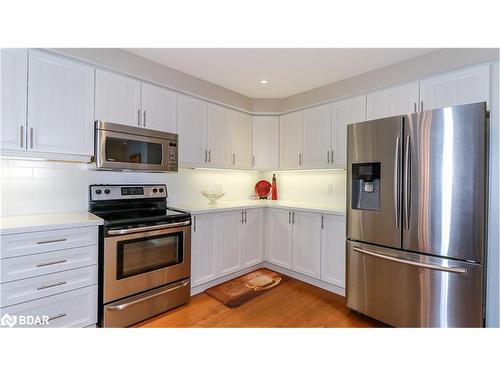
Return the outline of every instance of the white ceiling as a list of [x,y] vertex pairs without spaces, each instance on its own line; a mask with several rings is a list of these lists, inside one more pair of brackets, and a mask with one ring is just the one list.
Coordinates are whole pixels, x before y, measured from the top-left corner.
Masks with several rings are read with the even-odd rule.
[[[173,49],[151,48],[149,49],[127,49],[129,52],[229,89],[252,98],[282,98],[338,81],[430,52],[434,49],[377,49],[373,48],[365,49],[221,49]],[[261,80],[268,80],[267,84],[260,83]]]

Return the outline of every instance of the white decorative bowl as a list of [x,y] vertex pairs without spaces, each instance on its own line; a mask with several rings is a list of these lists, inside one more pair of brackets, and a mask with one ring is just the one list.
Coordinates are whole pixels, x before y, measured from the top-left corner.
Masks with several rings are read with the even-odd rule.
[[201,191],[202,195],[206,198],[207,198],[209,204],[214,204],[221,198],[225,195],[225,193],[220,191]]

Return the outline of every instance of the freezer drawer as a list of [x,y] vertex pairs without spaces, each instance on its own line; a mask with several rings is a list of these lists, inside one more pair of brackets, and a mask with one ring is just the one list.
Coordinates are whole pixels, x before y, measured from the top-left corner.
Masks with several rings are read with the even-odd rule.
[[374,246],[347,240],[347,307],[396,327],[480,327],[484,325],[483,315],[484,293],[483,274],[484,270],[482,265],[443,259]]

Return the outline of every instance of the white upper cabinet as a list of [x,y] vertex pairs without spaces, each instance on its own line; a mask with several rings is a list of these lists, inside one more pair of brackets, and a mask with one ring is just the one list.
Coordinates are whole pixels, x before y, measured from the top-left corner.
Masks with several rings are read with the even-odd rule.
[[263,223],[264,209],[258,208],[260,209],[249,209],[241,212],[242,216],[240,219],[241,224],[239,231],[239,242],[241,262],[241,267],[247,267],[259,263],[263,261],[263,240],[264,232]]
[[486,65],[460,71],[431,78],[420,82],[420,94],[421,106],[420,110],[429,110],[451,106],[481,102],[489,102],[489,65]]
[[191,282],[193,287],[211,280],[217,277],[217,262],[215,250],[214,225],[214,219],[215,215],[211,214],[204,214],[200,215],[193,215],[192,222],[191,270]]
[[173,133],[177,133],[177,94],[174,92],[161,87],[143,82],[142,85],[142,120],[142,126],[150,129]]
[[408,113],[417,112],[419,100],[419,82],[409,84],[375,92],[367,95],[367,120],[382,118],[400,115]]
[[345,287],[345,267],[346,263],[345,254],[346,253],[345,246],[346,220],[345,216],[329,215],[323,215],[322,221],[321,242],[321,280],[331,284],[333,284],[343,288]]
[[94,114],[93,109],[94,87],[94,71],[91,66],[51,54],[38,51],[30,51],[29,56],[28,122],[28,151],[51,152],[81,155],[93,155]]
[[300,111],[280,116],[280,158],[279,163],[280,169],[297,169],[302,167],[302,133],[304,116],[303,115],[303,111]]
[[302,143],[302,163],[301,167],[306,168],[327,168],[330,163],[330,156],[332,134],[332,106],[328,104],[305,110],[303,114]]
[[207,131],[208,164],[213,167],[232,167],[232,155],[231,132],[230,110],[224,107],[208,103],[207,122],[208,133]]
[[288,269],[292,269],[292,253],[293,227],[291,223],[291,211],[280,209],[268,209],[267,228],[267,234],[266,253],[268,261],[277,265]]
[[252,164],[252,120],[250,115],[235,111],[231,111],[231,131],[232,153],[232,166],[236,168],[250,169]]
[[347,162],[347,125],[352,123],[364,121],[366,120],[366,96],[360,96],[336,102],[332,104],[332,141],[333,149],[331,153],[331,161],[333,161],[332,165],[338,168],[346,168]]
[[183,95],[178,95],[178,109],[177,113],[178,121],[179,149],[179,163],[181,164],[194,166],[199,165],[205,165],[208,160],[208,153],[206,145],[207,139],[207,103],[191,97]]
[[133,126],[137,126],[142,125],[141,120],[142,116],[141,111],[141,82],[137,80],[121,75],[105,71],[96,70],[95,97],[95,120],[97,120]]
[[5,150],[24,150],[26,147],[26,116],[27,94],[27,72],[28,53],[26,49],[0,49],[0,87],[1,91],[0,96],[1,100],[0,107],[0,125],[1,130],[0,137],[1,142],[0,147]]
[[292,213],[293,231],[293,270],[311,277],[320,279],[321,263],[321,215],[317,213],[297,211]]
[[240,266],[239,233],[239,229],[241,221],[241,211],[224,211],[216,214],[214,220],[215,247],[218,261],[218,275],[221,276],[237,271]]
[[279,116],[253,116],[253,146],[252,165],[254,169],[261,170],[274,170],[278,169]]

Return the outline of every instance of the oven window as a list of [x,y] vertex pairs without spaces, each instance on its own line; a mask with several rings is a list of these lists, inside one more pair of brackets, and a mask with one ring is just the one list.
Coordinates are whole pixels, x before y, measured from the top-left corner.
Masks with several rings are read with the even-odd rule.
[[160,165],[162,161],[162,144],[149,142],[132,140],[115,138],[111,137],[106,137],[106,148],[105,152],[106,156],[106,161],[127,163],[148,164]]
[[175,265],[183,262],[183,239],[182,232],[172,233],[172,234],[122,241],[117,242],[117,278],[121,279]]

